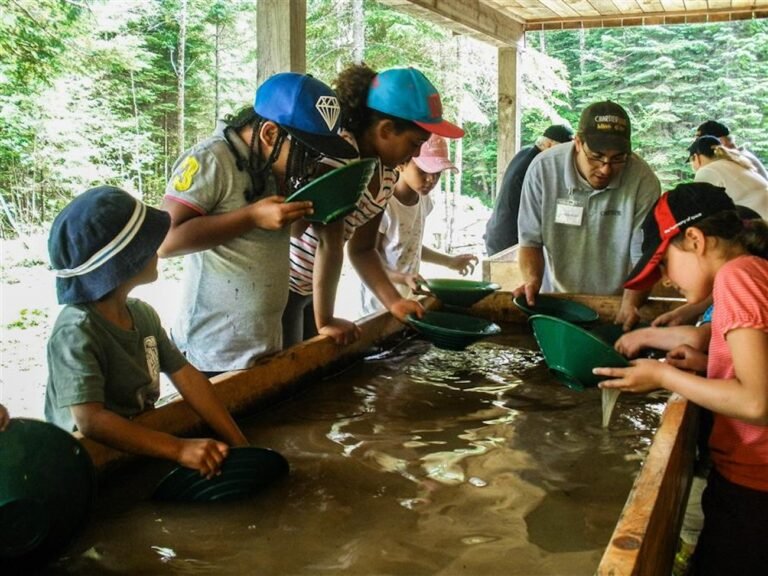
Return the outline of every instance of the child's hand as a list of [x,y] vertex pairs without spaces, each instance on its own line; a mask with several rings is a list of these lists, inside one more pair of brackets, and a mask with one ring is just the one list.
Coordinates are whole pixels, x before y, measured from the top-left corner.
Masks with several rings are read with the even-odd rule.
[[681,345],[669,351],[666,356],[666,361],[671,365],[683,370],[687,370],[702,374],[706,373],[708,362],[708,356],[707,354],[688,345]]
[[406,285],[412,290],[414,294],[426,294],[430,293],[425,289],[426,282],[423,277],[419,274],[402,274],[402,282]]
[[404,323],[408,314],[413,314],[419,318],[422,318],[425,312],[423,306],[415,300],[402,298],[397,301],[389,308],[389,312],[399,320]]
[[478,258],[476,256],[469,254],[459,254],[451,257],[450,262],[448,267],[453,270],[460,272],[461,276],[465,276],[474,272],[475,267],[478,262]]
[[614,388],[630,392],[645,393],[662,387],[663,376],[675,368],[657,360],[645,359],[639,359],[631,362],[630,368],[614,368],[602,367],[593,369],[594,374],[609,378],[599,383],[599,388]]
[[706,308],[706,302],[693,304],[687,303],[677,307],[670,311],[660,315],[653,320],[651,324],[655,327],[666,326],[678,326],[690,324],[695,324],[698,317],[703,313]]
[[345,345],[355,342],[361,336],[361,330],[359,326],[353,322],[347,320],[333,317],[329,322],[319,329],[319,334],[329,336],[334,340],[336,344]]
[[626,298],[623,298],[619,309],[614,319],[614,324],[621,324],[624,331],[629,331],[635,326],[640,319],[640,316],[637,307],[630,301]]
[[634,358],[639,355],[640,351],[644,348],[648,346],[648,340],[654,329],[652,328],[641,328],[624,334],[615,342],[614,347],[617,351],[626,357],[630,358]]
[[181,445],[177,460],[178,464],[188,468],[198,470],[202,476],[210,479],[218,474],[221,466],[228,454],[229,448],[225,443],[210,439],[181,439]]
[[653,327],[674,326],[678,326],[686,323],[684,316],[683,318],[677,308],[656,317],[651,323]]
[[4,431],[7,426],[9,421],[9,414],[6,408],[0,403],[0,431]]
[[251,212],[255,225],[260,228],[267,230],[278,230],[293,222],[313,213],[312,202],[306,201],[301,201],[285,203],[285,198],[281,196],[269,196],[258,201],[251,205]]

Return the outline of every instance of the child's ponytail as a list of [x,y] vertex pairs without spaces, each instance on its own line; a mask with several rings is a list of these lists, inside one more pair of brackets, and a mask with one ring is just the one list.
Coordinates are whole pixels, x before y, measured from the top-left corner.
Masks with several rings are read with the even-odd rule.
[[341,106],[341,127],[358,137],[370,123],[370,115],[371,111],[367,106],[367,99],[370,86],[377,73],[364,63],[350,65],[340,72],[333,85]]
[[695,224],[706,236],[717,237],[731,243],[740,245],[751,254],[768,259],[768,223],[760,218],[752,218],[744,219],[737,210],[726,210],[703,219]]
[[768,224],[764,219],[744,220],[743,229],[739,236],[738,240],[745,248],[749,253],[764,258],[768,259]]
[[367,103],[371,84],[378,73],[365,64],[351,64],[341,72],[336,79],[333,86],[339,100],[341,111],[341,117],[340,126],[354,135],[355,139],[360,140],[367,128],[383,120],[388,120],[392,122],[395,132],[399,134],[408,130],[420,130],[419,126],[412,121],[368,107]]

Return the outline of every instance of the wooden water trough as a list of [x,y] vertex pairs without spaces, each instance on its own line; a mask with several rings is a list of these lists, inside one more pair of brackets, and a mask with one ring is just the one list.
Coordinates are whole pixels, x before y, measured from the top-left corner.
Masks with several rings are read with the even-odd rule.
[[[680,398],[674,397],[669,400],[646,460],[636,480],[596,573],[604,576],[651,575],[670,573],[683,512],[692,473],[696,417],[695,408]],[[213,379],[216,391],[228,409],[235,415],[246,415],[269,402],[320,381],[320,377],[360,358],[376,346],[403,330],[404,326],[386,312],[365,318],[361,323],[362,337],[354,345],[344,347],[336,346],[329,337],[317,337],[264,360],[248,370],[223,374]],[[137,422],[154,429],[177,435],[187,435],[202,427],[199,418],[183,400],[177,400],[137,417]],[[501,323],[523,323],[527,318],[513,305],[511,292],[497,292],[472,307],[470,313]],[[87,439],[82,439],[98,470],[103,474],[128,461],[132,457]],[[597,310],[603,320],[612,320],[619,304],[619,297],[562,295],[562,297],[583,303]],[[671,307],[670,301],[651,301],[642,311],[645,320],[649,320]],[[437,304],[431,299],[424,302],[429,308]]]

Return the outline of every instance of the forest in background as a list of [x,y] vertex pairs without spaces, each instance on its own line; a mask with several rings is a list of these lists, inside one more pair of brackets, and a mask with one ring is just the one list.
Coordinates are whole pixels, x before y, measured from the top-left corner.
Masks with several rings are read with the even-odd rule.
[[[257,56],[255,0],[6,0],[0,8],[0,217],[3,238],[24,233],[49,223],[61,207],[80,191],[102,182],[120,186],[157,205],[178,152],[211,133],[215,119],[252,102],[255,85]],[[528,33],[522,59],[522,144],[531,143],[551,122],[577,124],[580,110],[590,102],[609,98],[625,105],[633,121],[633,146],[654,168],[665,186],[692,176],[685,154],[697,124],[712,117],[728,124],[739,142],[768,161],[768,19],[717,24]],[[367,0],[307,0],[307,72],[329,83],[346,64],[361,59],[377,71],[396,66],[414,66],[424,71],[441,92],[447,117],[463,124],[468,133],[457,150],[462,164],[461,179],[448,183],[450,193],[477,196],[490,206],[496,187],[496,138],[498,130],[496,107],[496,49]]]

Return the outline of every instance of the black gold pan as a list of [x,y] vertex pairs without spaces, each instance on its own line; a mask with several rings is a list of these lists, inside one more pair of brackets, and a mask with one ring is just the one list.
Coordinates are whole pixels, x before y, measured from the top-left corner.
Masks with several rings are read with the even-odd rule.
[[156,488],[153,496],[154,500],[185,502],[231,501],[248,497],[289,473],[289,464],[283,456],[270,449],[254,447],[231,448],[229,454],[223,464],[219,475],[209,479],[201,476],[198,471],[179,466],[162,479]]
[[96,488],[95,470],[87,452],[81,443],[71,434],[49,423],[25,418],[12,418],[5,432],[0,432],[0,567],[11,561],[21,564],[53,558],[62,552],[85,525],[92,509]]

